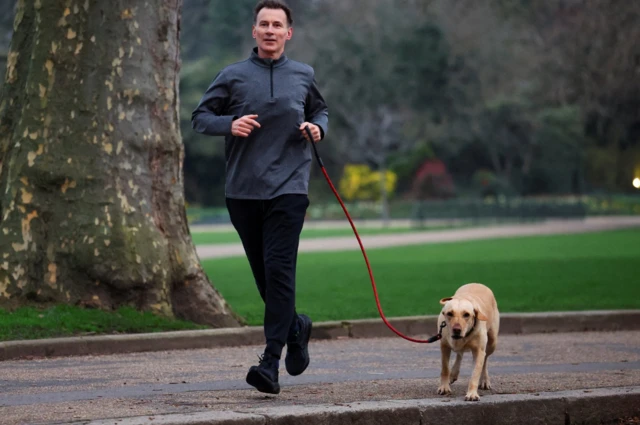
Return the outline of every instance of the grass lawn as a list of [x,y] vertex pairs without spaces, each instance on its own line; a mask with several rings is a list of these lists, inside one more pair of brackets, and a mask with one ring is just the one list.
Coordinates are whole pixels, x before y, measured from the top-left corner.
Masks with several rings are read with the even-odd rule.
[[[440,310],[439,299],[451,295],[459,285],[469,282],[483,282],[493,289],[501,312],[516,312],[640,308],[640,229],[573,235],[528,237],[368,250],[384,312],[388,317],[433,314]],[[299,255],[297,306],[300,312],[308,313],[315,321],[378,318],[378,314],[365,264],[360,250],[335,253],[303,253]],[[125,308],[113,313],[62,306],[42,311],[25,307],[12,313],[0,310],[0,340],[30,339],[85,334],[134,333],[204,328],[190,323],[167,320]],[[202,264],[213,282],[233,308],[253,325],[262,324],[263,309],[246,258],[241,257],[206,261]]]
[[[240,239],[235,231],[222,232],[192,232],[192,238],[195,245],[234,243],[240,243]],[[413,228],[405,227],[397,228],[357,228],[359,235],[396,234],[400,233],[419,232],[457,228],[465,226],[457,223],[457,225],[426,226],[422,228]],[[355,236],[351,227],[346,228],[328,229],[303,228],[301,238],[306,239],[326,237]]]
[[[459,285],[470,282],[480,282],[492,287],[502,312],[520,312],[640,308],[640,229],[572,235],[526,237],[395,248],[373,249],[367,251],[372,267],[384,313],[387,317],[432,314],[439,312],[439,298],[452,295]],[[315,321],[354,319],[379,317],[361,251],[336,253],[304,253],[299,255],[297,305],[300,312],[308,313]],[[262,320],[262,307],[245,257],[204,261],[205,269],[218,289],[238,313],[247,318],[249,324],[258,325]]]
[[79,335],[152,332],[191,329],[204,329],[208,327],[187,322],[164,319],[149,313],[143,314],[131,308],[121,308],[118,312],[111,313],[95,310],[83,309],[76,307],[62,305],[44,310],[39,310],[29,307],[21,308],[11,313],[0,309],[0,341],[47,338]]

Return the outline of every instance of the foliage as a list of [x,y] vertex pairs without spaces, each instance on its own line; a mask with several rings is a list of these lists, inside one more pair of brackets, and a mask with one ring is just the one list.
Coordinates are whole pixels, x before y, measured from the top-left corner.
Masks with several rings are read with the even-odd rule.
[[332,122],[331,139],[339,142],[338,150],[347,160],[367,163],[373,167],[387,167],[390,157],[396,153],[407,155],[420,139],[407,134],[407,126],[411,119],[430,120],[439,112],[446,100],[448,50],[438,26],[430,20],[416,15],[414,8],[389,0],[343,2],[334,0],[325,2],[323,12],[313,21],[315,33],[306,35],[304,48],[316,52],[308,58],[318,75],[330,109]]
[[224,138],[204,136],[193,131],[191,127],[191,115],[202,96],[220,70],[224,67],[225,63],[222,59],[217,61],[208,56],[198,60],[187,62],[182,68],[180,84],[181,101],[180,106],[180,113],[181,131],[185,149],[184,177],[185,183],[185,196],[192,203],[198,205],[215,205],[224,203],[224,174],[225,170],[224,147]]
[[[552,0],[543,2],[518,1],[516,8],[504,9],[504,19],[513,21],[534,34],[537,47],[538,90],[535,95],[537,101],[548,106],[567,105],[574,106],[580,109],[583,144],[580,148],[586,155],[585,179],[595,187],[609,190],[622,189],[631,190],[629,183],[637,162],[626,161],[639,148],[640,120],[638,115],[640,92],[640,81],[637,77],[638,51],[636,40],[640,35],[640,26],[636,25],[640,17],[640,2],[612,2],[605,0],[578,0],[574,1]],[[603,167],[592,167],[599,163],[609,163]]]
[[[637,115],[640,86],[636,74],[639,3],[632,1],[581,0],[532,2],[527,0],[442,0],[416,1],[384,0],[323,1],[289,0],[295,16],[294,35],[287,48],[287,55],[315,66],[317,80],[330,106],[330,132],[323,144],[323,158],[329,170],[341,170],[347,162],[365,163],[374,168],[391,168],[398,176],[397,193],[407,194],[419,164],[435,157],[444,161],[460,187],[471,186],[475,171],[488,168],[519,194],[564,193],[587,193],[594,190],[633,190],[628,184],[640,162],[640,122]],[[192,0],[184,2],[181,37],[183,62],[180,87],[181,131],[186,148],[184,168],[187,200],[198,205],[223,205],[224,156],[222,139],[195,135],[190,126],[190,113],[221,67],[246,57],[254,42],[251,35],[253,0]],[[14,0],[0,0],[0,75],[5,71],[1,57],[11,35]],[[330,197],[320,174],[314,169],[311,186],[318,197]]]
[[587,196],[582,198],[587,206],[589,214],[594,215],[640,215],[640,197],[636,196]]
[[[368,165],[354,164],[349,164],[344,167],[344,172],[340,181],[339,185],[341,197],[349,201],[358,200],[375,201],[380,199],[380,189],[383,179],[383,171],[373,171]],[[387,170],[384,173],[384,183],[386,187],[386,192],[391,195],[394,191],[397,181],[397,176],[393,171]]]
[[479,169],[474,174],[472,179],[473,187],[482,197],[495,197],[513,195],[513,191],[510,187],[508,182],[496,175],[493,171],[486,169]]

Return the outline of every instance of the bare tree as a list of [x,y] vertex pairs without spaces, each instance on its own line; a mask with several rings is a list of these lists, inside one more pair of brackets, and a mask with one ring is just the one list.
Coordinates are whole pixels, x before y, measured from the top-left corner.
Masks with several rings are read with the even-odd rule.
[[441,148],[455,152],[469,143],[481,143],[489,154],[494,172],[509,180],[511,172],[518,162],[523,164],[522,170],[525,174],[529,172],[534,156],[536,140],[532,133],[535,126],[535,109],[533,103],[527,101],[535,89],[536,76],[535,72],[540,59],[536,40],[517,21],[501,16],[494,2],[465,0],[453,2],[436,0],[431,9],[445,32],[451,49],[450,86],[457,95],[450,113],[442,123],[439,141]]
[[381,173],[380,192],[382,203],[382,217],[386,224],[389,219],[389,202],[385,179],[391,155],[411,152],[418,139],[407,136],[405,128],[410,119],[424,120],[426,115],[418,111],[418,103],[427,100],[437,102],[432,94],[438,91],[432,80],[442,73],[441,64],[431,57],[423,58],[425,50],[419,50],[419,43],[434,43],[435,47],[429,54],[442,55],[436,33],[420,34],[424,28],[432,28],[424,15],[416,15],[413,5],[391,0],[357,0],[348,2],[329,0],[319,6],[318,18],[300,45],[300,53],[313,51],[307,59],[316,67],[316,73],[322,76],[321,83],[333,117],[332,138],[340,141],[338,146],[343,157],[355,162],[366,163]]
[[[588,135],[597,141],[596,146],[592,148],[589,164],[592,175],[610,189],[630,186],[640,152],[640,130],[640,82],[638,71],[640,64],[640,47],[636,41],[640,35],[640,3],[636,2],[592,0],[573,1],[572,6],[562,10],[562,30],[556,38],[549,40],[548,47],[556,51],[556,55],[566,58],[562,71],[569,98],[581,106],[586,122]],[[635,151],[636,159],[631,153]]]
[[[494,0],[493,4],[498,6],[506,20],[516,23],[529,34],[527,41],[535,49],[535,65],[534,69],[538,89],[531,98],[535,103],[560,106],[579,105],[587,137],[583,137],[581,150],[589,152],[588,160],[590,164],[593,180],[611,189],[628,186],[635,163],[630,162],[629,149],[638,149],[637,136],[633,135],[633,129],[640,127],[640,81],[637,77],[640,49],[635,41],[640,35],[640,3],[618,0],[553,0],[541,2]],[[590,139],[596,141],[595,146],[585,144]]]

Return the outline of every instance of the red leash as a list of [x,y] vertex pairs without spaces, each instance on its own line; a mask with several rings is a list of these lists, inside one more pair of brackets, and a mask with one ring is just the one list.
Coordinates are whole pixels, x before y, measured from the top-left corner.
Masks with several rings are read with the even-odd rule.
[[305,129],[314,151],[318,163],[330,187],[341,206],[351,226],[360,246],[368,271],[375,299],[379,314],[383,321],[389,329],[402,338],[415,343],[432,343],[442,338],[442,329],[444,326],[444,322],[442,323],[438,334],[426,340],[416,339],[404,335],[393,327],[386,318],[382,310],[374,278],[368,258],[362,242],[356,228],[348,211],[332,182],[319,155],[308,126]]

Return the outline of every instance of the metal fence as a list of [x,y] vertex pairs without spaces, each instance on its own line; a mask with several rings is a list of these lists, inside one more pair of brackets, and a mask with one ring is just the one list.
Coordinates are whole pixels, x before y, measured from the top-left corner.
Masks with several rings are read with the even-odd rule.
[[548,218],[573,219],[586,217],[588,212],[588,204],[582,201],[574,202],[555,202],[518,199],[509,200],[490,202],[479,200],[424,201],[415,203],[411,217],[413,221],[419,222],[431,219],[442,219],[491,220],[504,221],[508,220],[525,221],[535,221]]
[[[447,200],[433,200],[425,201],[405,200],[392,202],[390,206],[391,220],[408,220],[412,226],[422,226],[429,222],[439,221],[444,222],[470,222],[474,223],[495,222],[526,222],[550,219],[580,219],[588,216],[609,215],[640,215],[640,196],[615,195],[551,197],[545,198],[502,198],[486,199],[462,198]],[[188,208],[190,224],[216,224],[229,223],[228,212],[223,208]],[[308,211],[308,219],[313,221],[320,220],[344,220],[344,213],[337,202],[313,202]],[[382,208],[379,202],[355,202],[346,204],[353,219],[362,220],[380,220]]]
[[588,216],[609,215],[640,215],[640,196],[584,196],[582,197],[533,198],[508,198],[487,200],[471,199],[461,199],[438,201],[420,201],[413,204],[411,219],[418,224],[426,220],[438,219],[484,221],[490,220],[497,221],[517,221],[524,222],[551,219],[581,219]]

